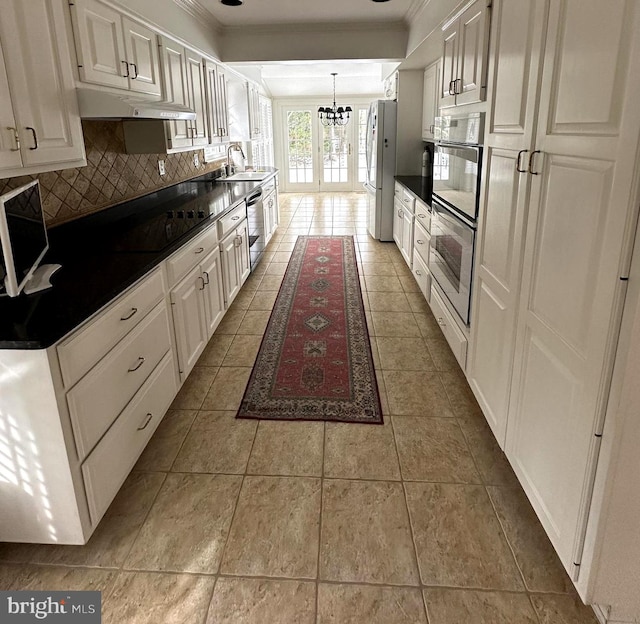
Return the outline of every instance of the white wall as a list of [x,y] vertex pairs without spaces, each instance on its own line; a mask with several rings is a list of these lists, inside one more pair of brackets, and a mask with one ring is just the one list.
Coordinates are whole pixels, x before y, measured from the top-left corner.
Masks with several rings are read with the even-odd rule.
[[347,60],[354,59],[387,60],[401,59],[405,58],[408,32],[404,26],[396,24],[382,24],[353,26],[319,25],[304,27],[298,26],[287,30],[264,28],[225,29],[222,39],[223,62],[280,61],[305,60]]

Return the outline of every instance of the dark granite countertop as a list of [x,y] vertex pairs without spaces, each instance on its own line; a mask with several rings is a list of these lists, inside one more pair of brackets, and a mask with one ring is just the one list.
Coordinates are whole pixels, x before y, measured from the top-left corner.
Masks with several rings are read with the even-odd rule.
[[54,287],[40,293],[0,298],[0,349],[43,349],[51,346],[121,294],[124,290],[153,269],[163,260],[249,195],[255,189],[277,174],[277,168],[268,168],[272,174],[260,182],[219,182],[209,173],[50,229],[49,234],[50,248],[42,263],[59,263],[63,267],[50,279]]
[[395,180],[404,186],[417,197],[431,207],[432,183],[428,178],[424,178],[420,176],[395,176]]

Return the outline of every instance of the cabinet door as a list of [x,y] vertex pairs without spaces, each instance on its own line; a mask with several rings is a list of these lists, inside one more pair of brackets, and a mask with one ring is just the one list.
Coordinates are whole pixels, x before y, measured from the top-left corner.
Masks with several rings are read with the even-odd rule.
[[506,451],[522,485],[566,568],[575,576],[574,562],[580,561],[599,444],[599,437],[606,406],[622,298],[620,274],[629,245],[627,227],[633,221],[629,212],[634,183],[632,163],[636,157],[638,131],[637,102],[618,96],[638,88],[639,62],[630,45],[637,8],[635,0],[612,0],[606,3],[585,3],[578,0],[551,0],[539,101],[540,107],[535,146],[541,152],[528,162],[532,175],[516,352]]
[[204,260],[201,266],[202,274],[205,280],[204,299],[206,314],[207,334],[210,339],[225,313],[225,309],[220,252],[218,248]]
[[221,260],[222,264],[223,289],[226,307],[228,308],[238,293],[241,286],[239,269],[238,264],[238,256],[235,249],[238,245],[238,238],[234,231],[220,243]]
[[412,265],[413,247],[413,228],[414,214],[403,208],[402,215],[402,239],[401,252],[410,269]]
[[222,67],[218,66],[217,69],[217,80],[218,82],[216,90],[216,102],[218,114],[218,120],[221,125],[220,139],[225,142],[229,137],[229,119],[228,104],[227,81],[225,73]]
[[17,125],[14,116],[2,47],[0,44],[0,172],[5,169],[21,168],[22,162],[20,151],[20,144]]
[[[185,106],[189,106],[187,69],[185,48],[162,36],[160,50],[163,84],[164,101]],[[181,120],[165,122],[168,128],[168,147],[173,148],[187,147],[192,145],[190,133],[190,122]]]
[[171,300],[180,374],[182,381],[186,378],[204,349],[208,341],[206,314],[203,296],[203,292],[205,288],[205,280],[201,273],[200,267],[195,267],[170,294]]
[[458,28],[459,22],[455,21],[443,34],[444,39],[443,43],[442,66],[439,93],[439,107],[447,107],[455,105],[456,101],[455,90],[455,82],[457,78],[458,43],[459,35]]
[[250,135],[252,139],[261,139],[261,123],[260,110],[259,93],[257,88],[253,83],[248,83],[247,87],[248,91],[249,118],[250,128]]
[[204,62],[202,58],[194,52],[187,50],[186,53],[189,96],[189,104],[196,113],[196,119],[190,122],[190,132],[193,146],[200,146],[209,144],[206,123],[206,92],[204,80]]
[[129,64],[130,74],[129,88],[133,91],[160,96],[161,91],[160,68],[157,35],[151,30],[126,17],[122,17],[126,58]]
[[423,123],[422,138],[426,140],[432,140],[434,137],[434,130],[435,118],[438,113],[438,104],[439,100],[438,96],[440,63],[436,62],[426,69],[424,75],[423,100]]
[[44,0],[31,0],[27,2],[11,0],[2,4],[2,18],[0,22],[0,37],[4,51],[11,99],[16,103],[14,109],[22,151],[22,162],[25,167],[69,163],[75,164],[84,158],[84,145],[71,67],[65,18],[63,6]]
[[488,9],[485,2],[481,1],[476,3],[464,12],[460,19],[459,27],[458,60],[456,83],[456,105],[482,101],[485,99],[486,88],[485,84],[486,52],[488,37]]
[[[489,96],[484,164],[485,189],[477,235],[470,344],[467,373],[469,382],[500,446],[504,448],[506,433],[520,289],[528,197],[531,176],[525,169],[533,143],[538,82],[549,0],[494,0],[492,7],[492,28],[489,67]],[[516,170],[520,159],[520,171]]]
[[241,287],[250,275],[250,262],[249,241],[247,221],[245,219],[236,229],[236,234],[238,242],[236,249],[237,256],[238,278]]
[[401,201],[394,197],[394,206],[393,229],[393,238],[399,250],[402,250],[402,243],[403,221],[403,207]]
[[83,82],[128,89],[129,83],[130,68],[127,61],[123,35],[121,13],[95,0],[75,0],[71,6],[80,79]]

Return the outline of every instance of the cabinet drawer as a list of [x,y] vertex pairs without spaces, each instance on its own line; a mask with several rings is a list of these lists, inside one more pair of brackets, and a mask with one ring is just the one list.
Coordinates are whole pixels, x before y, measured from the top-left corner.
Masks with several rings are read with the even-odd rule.
[[467,339],[465,335],[459,327],[451,314],[447,309],[445,304],[432,283],[430,303],[432,311],[460,366],[464,371],[466,363]]
[[243,202],[232,210],[218,221],[218,234],[221,239],[227,235],[231,231],[236,228],[241,221],[247,217],[246,204]]
[[70,388],[147,315],[150,310],[162,300],[164,293],[161,271],[157,270],[142,282],[112,304],[94,320],[60,344],[57,349],[60,364],[65,387]]
[[417,220],[414,223],[413,248],[421,258],[426,267],[429,263],[429,257],[430,235]]
[[416,221],[424,228],[426,232],[430,233],[431,225],[431,215],[430,208],[422,202],[416,199],[415,206],[415,213]]
[[419,253],[414,248],[412,271],[420,290],[427,301],[430,301],[431,280],[431,276],[430,272]]
[[118,418],[84,463],[82,468],[91,519],[94,524],[98,522],[113,499],[165,414],[178,390],[177,386],[173,354],[169,351],[149,377],[131,402]]
[[404,207],[413,213],[415,209],[415,198],[410,192],[403,188],[401,200]]
[[67,394],[67,399],[77,448],[80,459],[84,458],[135,394],[165,354],[170,348],[170,336],[166,303],[162,302],[124,339],[110,352]]
[[194,267],[204,258],[212,252],[218,244],[217,230],[214,224],[184,246],[170,257],[166,262],[168,275],[169,285],[172,286]]

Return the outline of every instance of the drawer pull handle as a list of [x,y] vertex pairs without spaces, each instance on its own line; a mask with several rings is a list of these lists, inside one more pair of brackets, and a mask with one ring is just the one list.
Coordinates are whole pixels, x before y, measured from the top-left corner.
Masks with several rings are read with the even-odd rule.
[[424,244],[424,242],[422,240],[418,239],[417,242],[419,244]]
[[421,276],[422,276],[422,274],[420,270],[418,269],[416,269],[416,275]]
[[134,372],[138,370],[144,363],[145,362],[145,358],[141,356],[140,358],[139,356],[137,363],[135,367],[128,369],[128,372]]
[[234,245],[235,247],[239,247],[241,246],[243,241],[241,236],[239,235],[235,237],[234,241]]
[[154,416],[151,413],[147,413],[146,418],[146,419],[143,425],[137,428],[138,432],[144,430],[148,426]]
[[204,252],[204,248],[202,247],[198,247],[200,248],[196,249],[194,253],[197,254],[199,254]]
[[404,197],[403,202],[408,203],[410,202],[410,200],[405,198]]
[[132,318],[138,311],[138,309],[134,307],[130,310],[132,311],[126,316],[121,317],[120,321],[126,321]]
[[438,317],[437,321],[440,326],[442,327],[446,327],[446,324],[443,318],[442,317]]
[[418,213],[418,217],[420,218],[424,218],[422,219],[426,218],[426,215],[422,214],[423,213]]
[[238,215],[235,216],[230,219],[235,221],[240,219],[240,216]]

